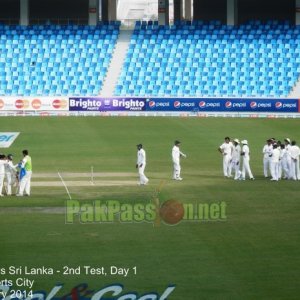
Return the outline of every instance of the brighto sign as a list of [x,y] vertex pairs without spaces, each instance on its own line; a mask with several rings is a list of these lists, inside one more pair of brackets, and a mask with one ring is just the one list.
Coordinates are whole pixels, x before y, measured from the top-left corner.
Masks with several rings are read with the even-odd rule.
[[70,107],[77,107],[85,109],[88,109],[101,107],[101,101],[97,101],[96,99],[83,99],[79,98],[81,99],[70,99]]
[[143,110],[141,109],[145,106],[145,102],[141,100],[135,99],[113,99],[112,102],[112,106],[115,108],[123,108],[133,110]]

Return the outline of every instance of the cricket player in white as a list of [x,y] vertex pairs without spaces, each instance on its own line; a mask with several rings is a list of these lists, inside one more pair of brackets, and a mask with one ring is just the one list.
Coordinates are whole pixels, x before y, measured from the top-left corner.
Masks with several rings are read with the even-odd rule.
[[0,197],[3,197],[2,190],[3,192],[3,186],[5,175],[5,167],[7,163],[6,159],[5,161],[5,156],[4,154],[0,154]]
[[288,177],[287,159],[287,153],[284,144],[281,144],[280,160],[280,164],[281,170],[280,175],[279,173],[280,178],[287,179]]
[[279,171],[280,155],[280,151],[277,144],[273,144],[273,149],[271,159],[271,177],[272,175],[271,181],[278,181],[279,179]]
[[267,143],[263,148],[263,152],[262,150],[263,155],[263,159],[264,175],[267,178],[271,169],[271,158],[273,149],[272,140],[268,138]]
[[140,181],[140,185],[146,185],[149,181],[149,180],[145,175],[144,173],[146,165],[146,153],[144,149],[143,148],[142,144],[138,144],[137,147],[138,151],[137,152],[137,160],[136,167],[138,170]]
[[241,155],[243,156],[243,160],[242,175],[241,179],[243,180],[247,179],[246,178],[247,173],[249,177],[251,180],[254,180],[253,174],[252,174],[250,166],[250,150],[248,145],[248,141],[246,140],[242,140],[244,141],[241,141],[242,146]]
[[181,170],[180,161],[180,157],[182,157],[186,158],[186,155],[180,151],[180,141],[176,140],[172,149],[172,153],[173,169],[173,179],[176,180],[182,180],[182,178],[180,176]]
[[285,142],[286,156],[286,168],[287,178],[290,179],[291,179],[291,169],[292,165],[291,167],[292,162],[291,153],[291,142],[289,138],[287,138],[283,141]]
[[12,187],[17,181],[17,171],[16,166],[13,165],[13,160],[12,162],[13,157],[10,153],[7,157],[7,163],[5,168],[5,172],[7,185],[7,194],[9,197],[12,193]]
[[300,148],[296,145],[296,141],[292,141],[291,143],[291,147],[290,151],[291,155],[291,167],[290,178],[294,180],[300,180],[300,175],[299,162]]
[[278,175],[279,181],[282,177],[283,171],[281,160],[282,160],[282,150],[284,147],[284,146],[281,142],[277,142],[278,148],[280,153],[279,164],[278,171]]
[[232,169],[233,169],[235,174],[234,179],[234,180],[238,180],[240,178],[241,174],[240,168],[240,164],[241,148],[239,144],[239,140],[238,139],[234,139],[233,142],[232,163]]
[[224,142],[218,149],[218,150],[223,156],[223,173],[225,177],[231,177],[231,171],[232,167],[231,164],[233,148],[233,144],[230,142],[230,138],[229,137],[225,137],[225,141]]
[[18,195],[17,193],[16,196],[22,196],[27,195],[25,196],[30,196],[31,186],[32,166],[32,161],[30,156],[29,155],[28,150],[23,150],[22,152],[24,157],[23,158],[21,162],[21,169],[24,169],[25,171],[25,175],[21,178],[20,183]]

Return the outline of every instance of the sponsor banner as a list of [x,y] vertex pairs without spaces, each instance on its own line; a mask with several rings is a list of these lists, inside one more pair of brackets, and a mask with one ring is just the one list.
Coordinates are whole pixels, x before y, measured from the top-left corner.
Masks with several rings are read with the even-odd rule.
[[226,99],[224,103],[224,111],[233,111],[240,112],[238,111],[259,112],[298,112],[298,107],[299,105],[298,100],[294,99],[238,99]]
[[70,97],[69,100],[69,107],[70,111],[144,111],[146,106],[145,103],[146,98],[141,98],[119,97],[109,98],[97,97]]
[[0,97],[0,111],[57,111],[68,111],[69,109],[68,102],[68,98],[60,97]]
[[197,109],[198,102],[193,98],[176,98],[178,99],[170,98],[150,98],[146,99],[146,110],[149,111],[196,111],[194,110]]
[[19,132],[0,132],[0,148],[7,148],[11,146],[11,145],[15,140],[19,134]]
[[197,102],[197,107],[199,111],[223,111],[224,109],[224,101],[225,100],[216,98],[217,99],[198,99]]
[[131,97],[72,97],[68,98],[60,97],[30,97],[26,98],[10,97],[0,97],[0,112],[11,111],[22,113],[26,111],[41,112],[46,111],[50,113],[57,111],[66,112],[70,111],[77,112],[124,112],[172,112],[176,113],[185,112],[201,113],[210,112],[248,112],[254,115],[259,112],[272,113],[300,113],[300,99],[280,99],[272,98],[268,99],[244,98],[153,98]]
[[206,112],[270,112],[300,112],[300,101],[297,99],[253,99],[236,99],[214,98],[178,98],[174,99],[168,98],[148,98],[146,101],[146,111],[183,111]]

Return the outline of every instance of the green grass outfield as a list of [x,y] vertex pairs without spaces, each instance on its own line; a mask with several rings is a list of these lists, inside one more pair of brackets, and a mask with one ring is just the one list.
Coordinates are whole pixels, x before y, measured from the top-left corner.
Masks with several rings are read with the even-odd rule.
[[[297,280],[300,274],[300,213],[300,182],[283,181],[271,182],[262,177],[262,149],[266,138],[274,137],[282,140],[287,137],[300,142],[300,119],[188,118],[132,117],[17,117],[13,118],[3,117],[0,121],[1,132],[16,131],[21,133],[10,149],[0,149],[1,153],[14,153],[16,162],[21,156],[21,151],[27,147],[32,157],[34,173],[89,173],[92,165],[95,172],[130,173],[127,177],[99,177],[94,180],[123,180],[138,181],[135,167],[136,157],[136,144],[143,143],[147,156],[146,174],[150,180],[149,185],[142,187],[137,185],[108,187],[90,186],[69,186],[71,197],[83,203],[90,203],[95,200],[107,201],[114,200],[129,204],[150,202],[156,189],[164,182],[159,198],[161,202],[170,199],[176,199],[184,203],[211,203],[226,202],[226,220],[217,221],[183,222],[171,227],[162,223],[158,226],[145,222],[138,223],[82,224],[77,220],[74,224],[65,224],[65,214],[61,211],[69,198],[63,186],[49,187],[32,187],[32,197],[21,198],[5,197],[0,199],[0,267],[7,270],[9,266],[51,267],[57,270],[65,266],[103,266],[107,269],[111,266],[137,268],[137,274],[130,273],[127,277],[112,275],[60,275],[1,275],[1,280],[23,277],[35,280],[33,291],[42,290],[49,292],[56,283],[65,283],[59,296],[69,293],[72,287],[84,282],[89,284],[89,288],[97,290],[111,284],[120,283],[124,285],[124,292],[136,291],[139,295],[150,292],[162,293],[170,283],[177,286],[168,299],[186,300],[219,299],[299,299],[300,289]],[[238,181],[222,178],[222,158],[217,149],[228,134],[231,138],[248,139],[251,153],[251,167],[256,180]],[[172,182],[171,149],[176,138],[182,142],[182,151],[187,154],[187,159],[182,160],[182,182]],[[43,211],[29,211],[28,207],[56,208],[58,213]],[[35,176],[34,181],[49,180]],[[56,182],[59,177],[48,179]],[[88,181],[88,177],[79,179]]]

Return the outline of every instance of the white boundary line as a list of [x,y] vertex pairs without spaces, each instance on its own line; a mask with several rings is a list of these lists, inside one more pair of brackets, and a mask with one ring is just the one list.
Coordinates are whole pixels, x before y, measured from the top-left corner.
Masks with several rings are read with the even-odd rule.
[[58,171],[58,176],[59,176],[62,182],[62,183],[64,186],[68,195],[70,200],[72,200],[72,198],[68,189],[68,188],[63,179],[59,172]]

